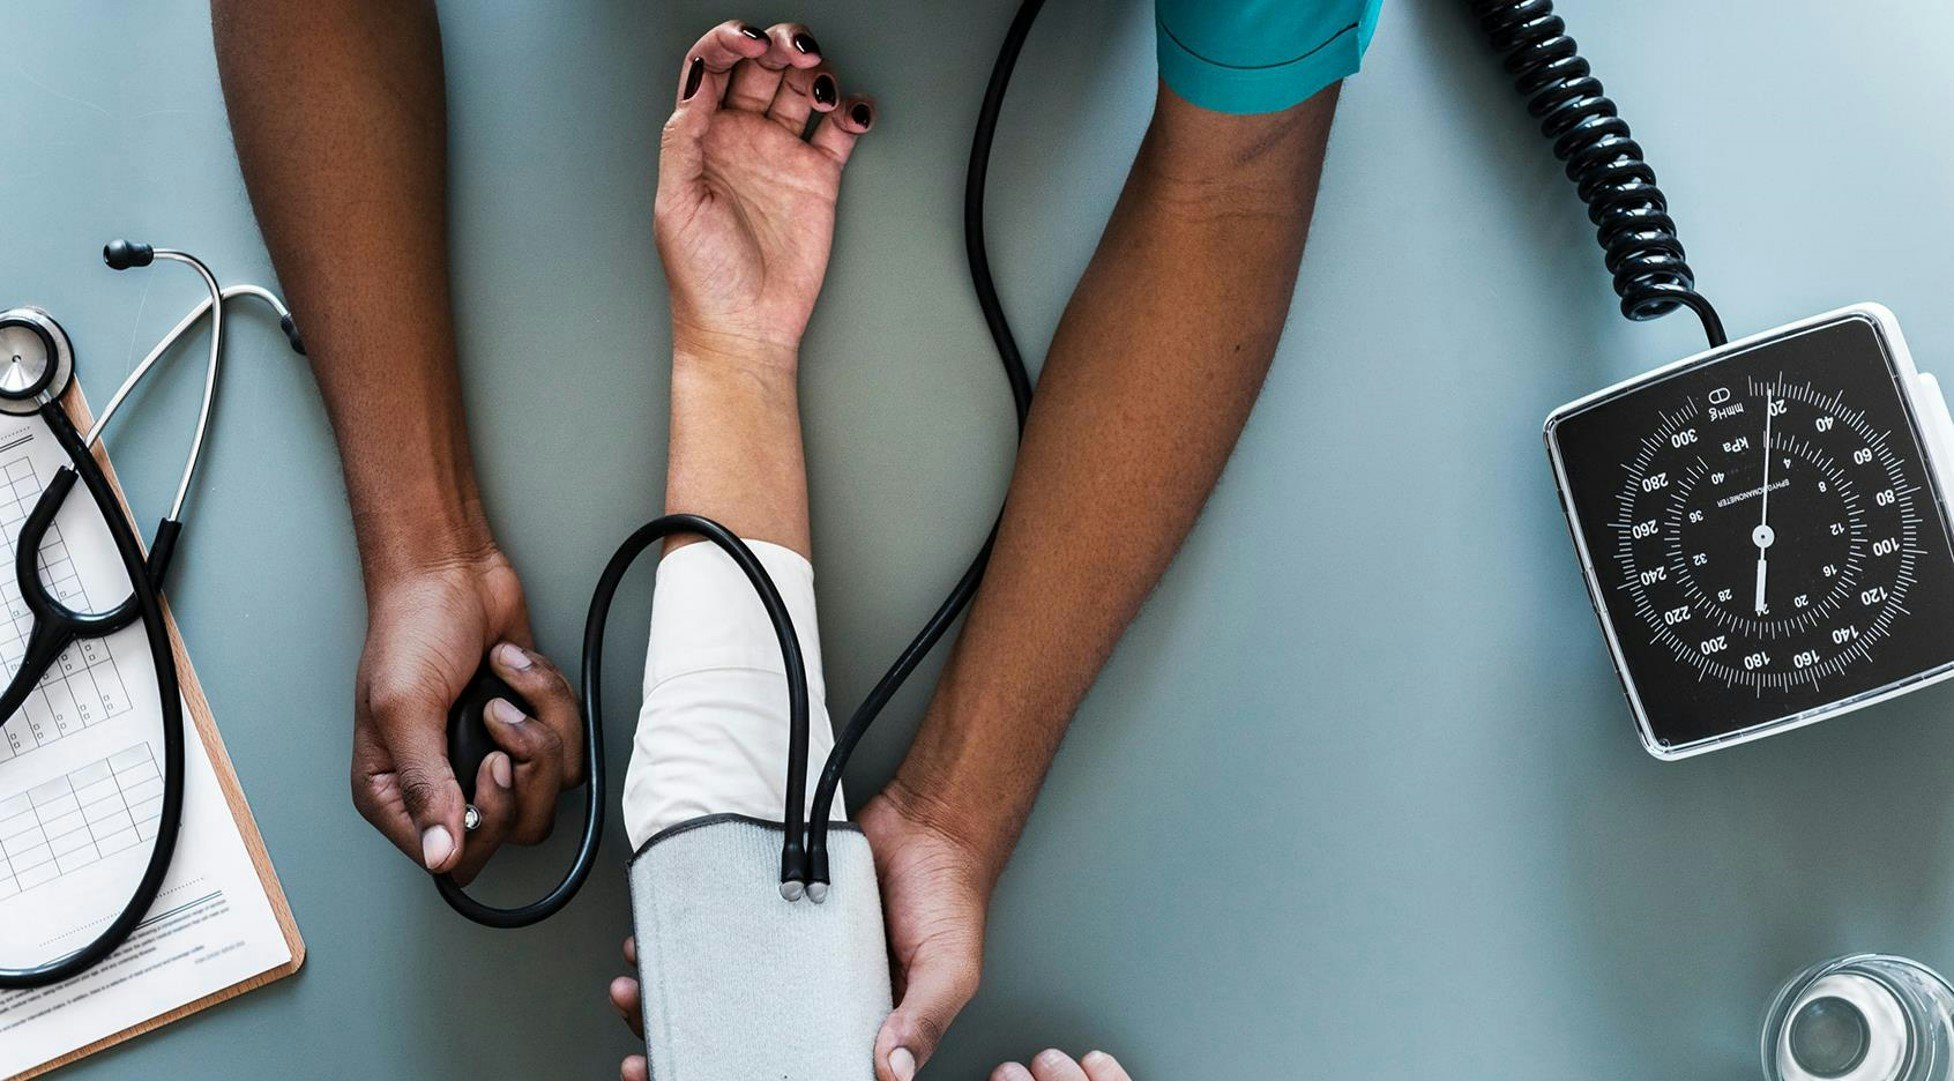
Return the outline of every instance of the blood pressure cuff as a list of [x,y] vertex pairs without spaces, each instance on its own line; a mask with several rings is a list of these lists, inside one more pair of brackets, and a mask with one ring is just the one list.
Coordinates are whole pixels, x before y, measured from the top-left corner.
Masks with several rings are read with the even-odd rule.
[[830,889],[824,902],[782,900],[778,889],[782,826],[739,815],[712,815],[677,824],[650,839],[629,865],[650,1081],[873,1081],[873,1040],[891,1007],[891,987],[878,885],[867,840],[853,825],[835,822],[829,831]]
[[1197,106],[1232,114],[1254,114],[1281,111],[1307,99],[1333,83],[1356,73],[1373,34],[1382,0],[1155,0],[1160,76],[1173,91]]

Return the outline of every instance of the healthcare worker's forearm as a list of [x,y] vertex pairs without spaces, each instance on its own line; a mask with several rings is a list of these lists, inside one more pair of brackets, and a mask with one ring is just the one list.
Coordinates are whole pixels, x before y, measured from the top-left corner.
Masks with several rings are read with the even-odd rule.
[[462,415],[447,272],[446,125],[440,36],[433,3],[396,0],[212,0],[213,28],[219,68],[241,167],[278,275],[303,333],[337,439],[370,594],[376,580],[407,569],[472,557],[492,545],[479,501]]
[[1073,711],[1197,517],[1249,414],[1278,343],[1295,284],[1336,99],[1336,87],[1279,114],[1240,118],[1197,109],[1163,88],[1155,116],[1119,202],[1053,340],[1024,437],[990,569],[911,751],[890,794],[906,811],[965,842],[996,876],[1006,862]]

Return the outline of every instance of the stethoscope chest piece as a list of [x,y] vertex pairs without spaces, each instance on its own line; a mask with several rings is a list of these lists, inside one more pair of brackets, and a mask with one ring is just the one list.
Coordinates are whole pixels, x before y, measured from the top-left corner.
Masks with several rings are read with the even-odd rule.
[[52,317],[38,308],[22,307],[0,312],[0,412],[18,415],[30,415],[38,411],[43,403],[65,391],[73,373],[74,363],[72,345],[66,333]]

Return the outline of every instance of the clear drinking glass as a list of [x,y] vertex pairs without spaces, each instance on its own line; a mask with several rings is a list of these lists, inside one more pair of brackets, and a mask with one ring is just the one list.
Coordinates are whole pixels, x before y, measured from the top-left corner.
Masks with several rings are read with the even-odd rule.
[[1766,1081],[1954,1081],[1954,988],[1936,972],[1915,961],[1888,955],[1860,954],[1823,962],[1797,975],[1778,992],[1768,1009],[1760,1044]]

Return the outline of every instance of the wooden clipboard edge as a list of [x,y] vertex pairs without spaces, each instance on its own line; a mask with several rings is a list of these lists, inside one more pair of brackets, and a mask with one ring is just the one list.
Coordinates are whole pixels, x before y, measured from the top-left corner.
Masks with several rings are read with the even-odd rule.
[[[248,803],[166,599],[162,607],[178,672],[181,691],[216,777],[291,954],[292,960],[106,1037],[7,1079],[17,1081],[34,1078],[296,973],[304,964],[307,951],[293,914]],[[74,382],[63,396],[63,406],[82,432],[92,426],[92,415],[78,382]],[[104,446],[98,443],[93,453],[109,479],[124,514],[131,512]]]

